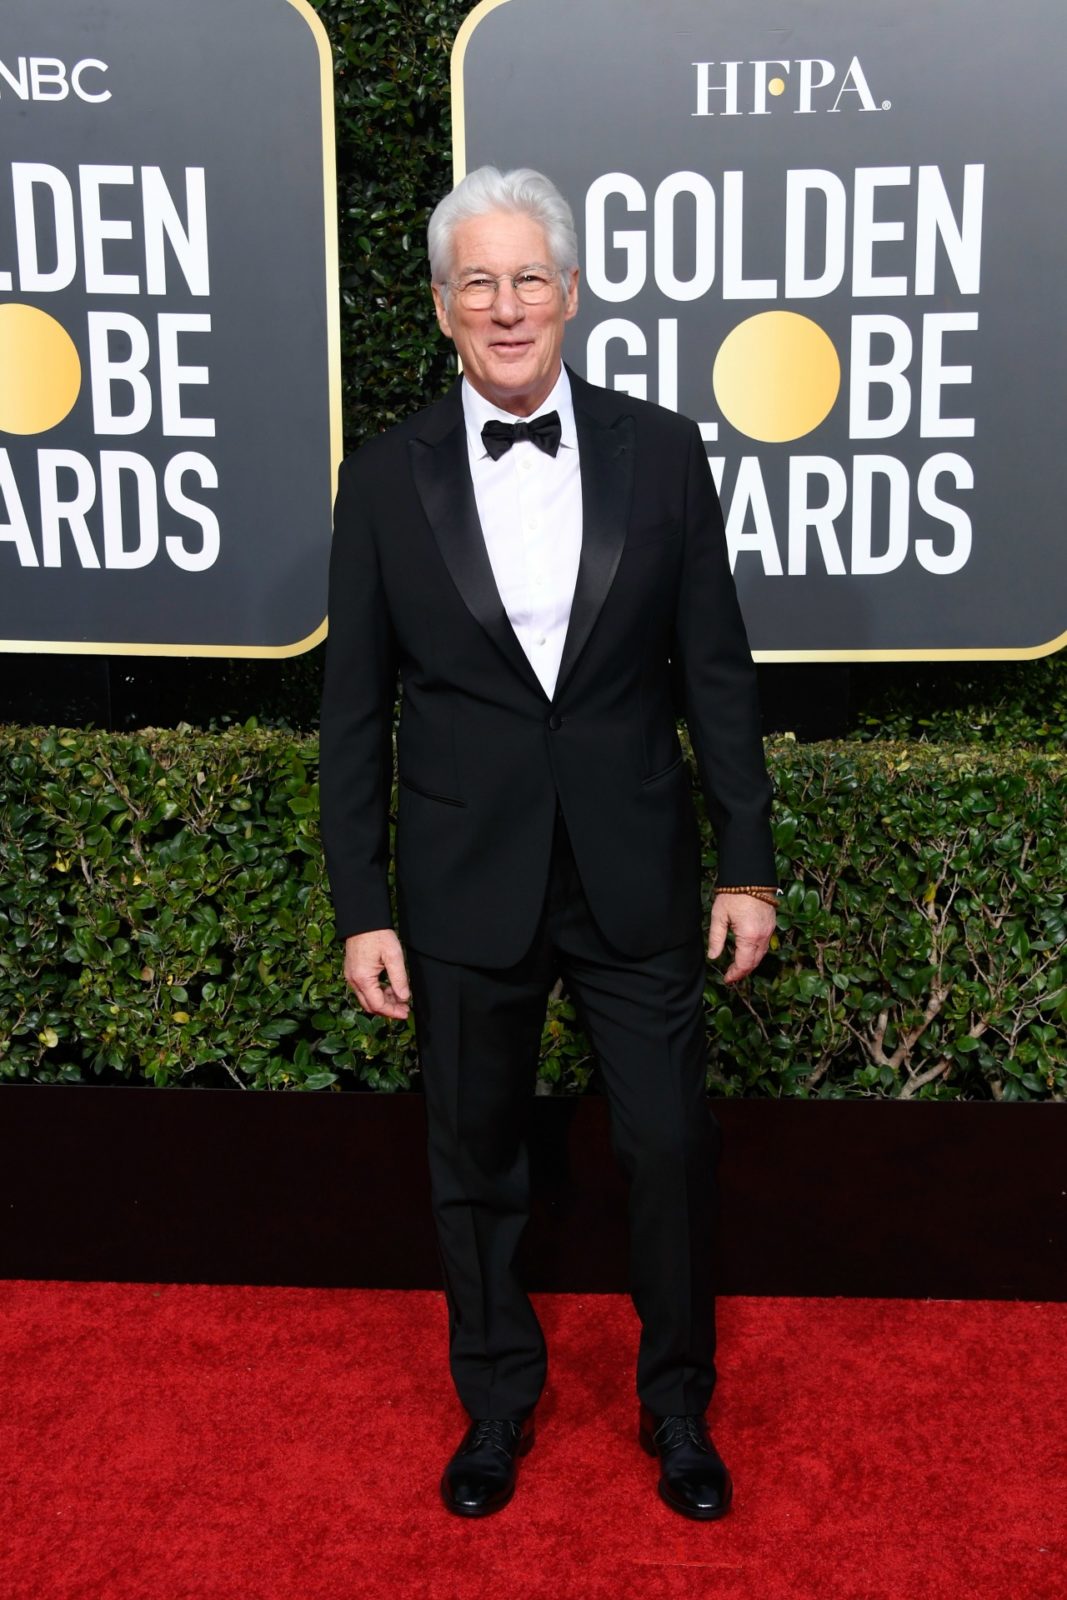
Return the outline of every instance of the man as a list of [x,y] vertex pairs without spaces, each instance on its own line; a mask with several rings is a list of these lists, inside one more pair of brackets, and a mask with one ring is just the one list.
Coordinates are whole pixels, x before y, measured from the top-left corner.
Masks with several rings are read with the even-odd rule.
[[[577,244],[569,206],[540,173],[476,170],[436,207],[428,231],[437,322],[462,359],[463,377],[441,401],[368,443],[341,466],[330,579],[330,625],[321,724],[322,831],[347,981],[366,1012],[403,1019],[413,1003],[427,1107],[433,1205],[446,1287],[451,1374],[471,1422],[440,1483],[445,1504],[458,1515],[487,1515],[510,1499],[546,1374],[545,1339],[513,1264],[529,1208],[524,1116],[532,1093],[547,995],[561,974],[598,1056],[611,1107],[614,1143],[630,1185],[631,1291],[642,1325],[637,1367],[640,1442],[661,1461],[660,1495],[681,1514],[711,1520],[728,1510],[732,1483],[703,1420],[715,1379],[711,1239],[718,1132],[707,1105],[699,839],[676,718],[684,710],[717,840],[719,869],[707,953],[716,959],[733,932],[732,982],[759,964],[774,928],[774,860],[754,672],[727,559],[721,516],[697,426],[661,408],[589,385],[561,364],[564,327],[578,307]],[[403,687],[398,737],[397,904],[412,983],[392,920],[387,883],[392,715],[397,674]]]

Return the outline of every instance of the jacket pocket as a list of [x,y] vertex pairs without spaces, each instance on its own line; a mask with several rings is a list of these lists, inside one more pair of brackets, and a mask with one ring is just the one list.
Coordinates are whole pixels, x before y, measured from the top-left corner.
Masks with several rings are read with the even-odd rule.
[[629,533],[623,546],[623,553],[649,545],[666,543],[679,537],[681,532],[680,523],[676,520],[643,527],[635,528]]
[[684,753],[679,753],[675,760],[668,766],[642,780],[642,786],[648,786],[664,778],[675,771],[683,765],[685,760]]
[[431,791],[416,784],[404,776],[400,776],[398,781],[401,786],[422,797],[436,802],[466,809],[466,802],[460,799]]

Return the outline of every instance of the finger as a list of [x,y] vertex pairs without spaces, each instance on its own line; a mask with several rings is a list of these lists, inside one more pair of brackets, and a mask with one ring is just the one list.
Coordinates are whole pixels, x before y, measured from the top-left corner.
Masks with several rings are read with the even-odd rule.
[[383,958],[388,980],[388,985],[400,1002],[406,1002],[410,996],[410,988],[402,950],[399,943],[384,950]]
[[386,983],[382,988],[386,1009],[383,1014],[398,1019],[406,1019],[410,1009],[410,995],[399,996],[395,993],[390,984]]
[[[387,981],[384,985],[381,981],[381,964],[370,966],[354,962],[345,972],[345,978],[362,1008],[370,1014],[391,1015],[395,1013],[389,1008],[403,1003],[395,995]],[[406,1009],[401,1014],[406,1015]]]
[[735,943],[734,959],[724,977],[726,982],[733,982],[750,974],[760,963],[769,948],[769,939],[761,938],[738,938]]
[[410,1011],[407,1001],[398,999],[389,986],[383,986],[375,979],[354,983],[353,987],[361,1006],[368,1014],[400,1019],[405,1019]]
[[708,957],[713,960],[717,959],[721,954],[724,948],[729,924],[728,912],[716,903],[713,907],[709,926]]

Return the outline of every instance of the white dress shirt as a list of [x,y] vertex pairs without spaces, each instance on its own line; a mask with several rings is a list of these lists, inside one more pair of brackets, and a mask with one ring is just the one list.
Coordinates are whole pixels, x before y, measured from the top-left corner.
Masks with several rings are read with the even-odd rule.
[[563,435],[555,458],[528,440],[519,441],[495,462],[485,449],[480,433],[485,422],[493,418],[513,424],[517,417],[494,406],[463,379],[462,395],[471,473],[482,532],[498,591],[512,627],[548,697],[554,693],[577,575],[582,539],[582,507],[578,444],[569,379],[563,366],[556,384],[536,414],[558,411]]

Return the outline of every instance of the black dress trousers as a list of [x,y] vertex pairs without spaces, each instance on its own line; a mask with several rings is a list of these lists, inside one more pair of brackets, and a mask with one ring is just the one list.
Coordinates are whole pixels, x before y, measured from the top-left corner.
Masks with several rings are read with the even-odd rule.
[[530,1211],[526,1131],[548,994],[561,974],[598,1058],[611,1112],[612,1142],[629,1186],[630,1290],[642,1326],[637,1365],[637,1395],[658,1415],[704,1412],[714,1388],[715,1319],[712,1260],[719,1130],[705,1095],[706,1051],[702,1003],[705,972],[704,930],[697,924],[685,943],[638,961],[623,955],[603,939],[588,908],[561,812],[557,813],[548,889],[535,939],[523,959],[508,969],[486,969],[450,963],[408,950],[417,1040],[427,1104],[432,1203],[448,1303],[450,1368],[460,1399],[472,1417],[521,1418],[534,1409],[544,1386],[548,1358],[542,1329],[515,1269],[515,1254]]

